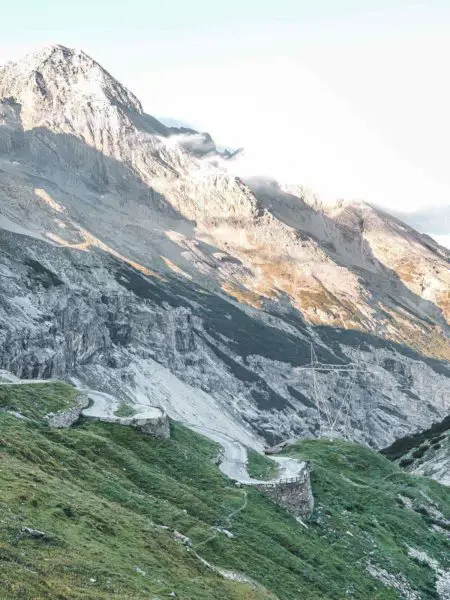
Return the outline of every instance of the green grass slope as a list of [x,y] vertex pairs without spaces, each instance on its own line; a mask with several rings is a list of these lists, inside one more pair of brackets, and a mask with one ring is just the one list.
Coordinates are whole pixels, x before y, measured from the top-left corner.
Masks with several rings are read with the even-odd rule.
[[[444,567],[448,566],[449,542],[443,533],[434,531],[430,506],[450,516],[448,490],[432,481],[408,475],[380,455],[357,445],[309,440],[288,449],[289,453],[312,461],[316,509],[306,528],[254,489],[238,487],[221,475],[217,465],[218,448],[207,440],[173,423],[170,440],[146,437],[133,429],[117,425],[85,421],[70,430],[52,430],[42,422],[27,422],[0,411],[0,596],[2,600],[69,599],[163,599],[173,593],[185,600],[243,600],[277,598],[285,600],[397,599],[403,596],[366,573],[368,561],[394,575],[401,574],[422,599],[436,599],[434,571],[408,556],[407,546],[424,551]],[[260,585],[228,580],[200,561],[200,557],[221,569],[245,574]],[[61,390],[61,405],[51,406],[54,412],[71,402],[66,388]],[[174,538],[173,529],[192,539],[192,549]],[[46,386],[40,386],[42,406],[46,406]],[[23,529],[28,527],[45,533],[39,538]],[[4,386],[3,406],[12,406]],[[410,498],[411,509],[398,498]],[[218,528],[233,532],[232,538]],[[8,388],[16,396],[18,388]]]
[[68,409],[73,405],[78,392],[75,388],[63,382],[54,381],[56,382],[16,385],[0,385],[0,410],[17,412],[30,419],[40,419],[50,412],[55,412]]
[[[345,556],[358,568],[363,568],[368,561],[391,574],[400,581],[405,579],[420,599],[439,598],[435,588],[436,577],[433,570],[409,556],[408,547],[424,552],[439,563],[443,572],[450,567],[450,544],[449,540],[450,522],[450,496],[448,488],[430,479],[407,474],[385,458],[366,447],[341,441],[304,441],[289,448],[288,453],[299,458],[310,460],[313,464],[312,484],[317,502],[313,519],[316,527],[320,527],[329,544],[334,546],[341,556]],[[436,523],[441,527],[438,533],[435,528]]]
[[275,461],[261,454],[248,447],[247,452],[248,459],[247,462],[247,471],[250,476],[255,479],[267,480],[275,478],[278,473],[278,466]]

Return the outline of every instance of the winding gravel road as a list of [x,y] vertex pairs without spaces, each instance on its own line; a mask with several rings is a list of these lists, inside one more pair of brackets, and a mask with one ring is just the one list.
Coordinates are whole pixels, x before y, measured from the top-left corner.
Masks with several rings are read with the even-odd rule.
[[221,445],[224,452],[223,458],[219,466],[221,472],[230,478],[244,484],[251,485],[267,483],[274,483],[280,480],[294,478],[300,476],[306,465],[303,461],[299,461],[288,457],[275,456],[271,456],[271,459],[278,464],[279,470],[276,478],[269,480],[260,480],[252,478],[248,475],[247,468],[247,451],[246,447],[236,440],[216,430],[187,423],[183,423],[184,425]]
[[[118,417],[115,413],[122,403],[109,394],[97,391],[84,389],[83,391],[87,394],[92,403],[88,408],[84,408],[82,412],[84,416],[97,418],[101,419],[102,417],[110,419],[117,418],[118,421],[123,421],[127,419],[123,417]],[[141,404],[134,404],[129,407],[133,409],[134,413],[130,418],[137,419],[149,419],[158,418],[163,415],[163,411],[159,408]]]
[[[305,468],[305,463],[291,458],[279,456],[271,456],[272,460],[277,463],[279,468],[277,477],[270,480],[259,480],[250,477],[247,471],[247,449],[242,443],[228,435],[215,429],[183,421],[183,425],[217,443],[223,448],[223,456],[219,467],[222,473],[231,479],[243,484],[250,485],[273,483],[285,479],[299,477]],[[111,419],[116,417],[118,421],[126,421],[115,416],[115,412],[122,403],[112,395],[99,391],[83,388],[75,379],[73,382],[80,391],[84,391],[92,402],[90,406],[82,411],[85,416],[90,417]],[[134,404],[130,405],[135,412],[133,418],[151,419],[161,417],[162,409],[144,404]],[[44,384],[55,380],[22,380],[7,372],[0,370],[0,385]],[[254,449],[261,453],[261,448]]]

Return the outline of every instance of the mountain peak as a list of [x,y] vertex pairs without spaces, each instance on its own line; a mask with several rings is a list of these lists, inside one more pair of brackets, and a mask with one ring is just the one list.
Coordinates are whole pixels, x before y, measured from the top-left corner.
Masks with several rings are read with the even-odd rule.
[[20,62],[31,62],[33,59],[38,62],[42,62],[47,60],[54,56],[60,55],[66,59],[70,59],[76,55],[85,54],[80,50],[76,49],[72,49],[60,44],[54,43],[56,44],[49,44],[41,47],[35,50],[24,57]]
[[50,123],[55,124],[55,118],[63,114],[65,120],[73,108],[78,113],[87,109],[97,111],[111,106],[142,114],[143,110],[138,99],[86,53],[77,49],[71,49],[59,44],[54,44],[42,48],[27,55],[17,62],[9,63],[0,69],[0,99],[5,98],[12,99],[21,105],[23,118],[27,127],[46,126]]
[[81,50],[69,48],[60,44],[51,44],[37,49],[31,52],[16,62],[10,62],[1,68],[0,72],[5,79],[9,72],[13,72],[24,77],[30,76],[36,71],[42,72],[46,70],[48,75],[52,74],[61,76],[69,65],[76,70],[81,70],[85,73],[91,69],[101,68],[100,65]]

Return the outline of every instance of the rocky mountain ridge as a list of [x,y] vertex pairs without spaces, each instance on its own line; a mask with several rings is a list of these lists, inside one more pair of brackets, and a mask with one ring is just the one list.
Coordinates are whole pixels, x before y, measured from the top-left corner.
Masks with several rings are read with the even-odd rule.
[[[450,405],[448,324],[449,288],[448,251],[390,216],[365,204],[324,207],[304,190],[258,179],[243,181],[212,161],[206,160],[178,134],[144,113],[138,100],[86,54],[55,45],[0,69],[0,366],[20,376],[76,378],[95,389],[103,389],[128,401],[158,405],[183,422],[198,421],[233,432],[250,445],[256,435],[269,441],[318,433],[317,398],[310,372],[300,369],[309,362],[312,342],[322,362],[342,364],[356,360],[368,366],[362,374],[339,376],[318,372],[324,402],[349,437],[380,447],[447,414]],[[342,396],[348,401],[346,411],[340,410]]]
[[436,422],[429,429],[395,441],[391,446],[381,451],[386,457],[397,462],[403,468],[410,472],[432,478],[446,485],[450,485],[450,415],[440,422]]

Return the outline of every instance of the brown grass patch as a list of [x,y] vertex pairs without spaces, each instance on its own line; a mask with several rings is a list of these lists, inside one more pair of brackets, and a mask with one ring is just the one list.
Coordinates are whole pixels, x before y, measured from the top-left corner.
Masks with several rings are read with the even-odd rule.
[[229,295],[233,297],[240,302],[244,303],[257,309],[262,309],[262,301],[261,297],[257,294],[247,289],[242,288],[233,283],[229,282],[224,282],[221,287],[224,291]]

